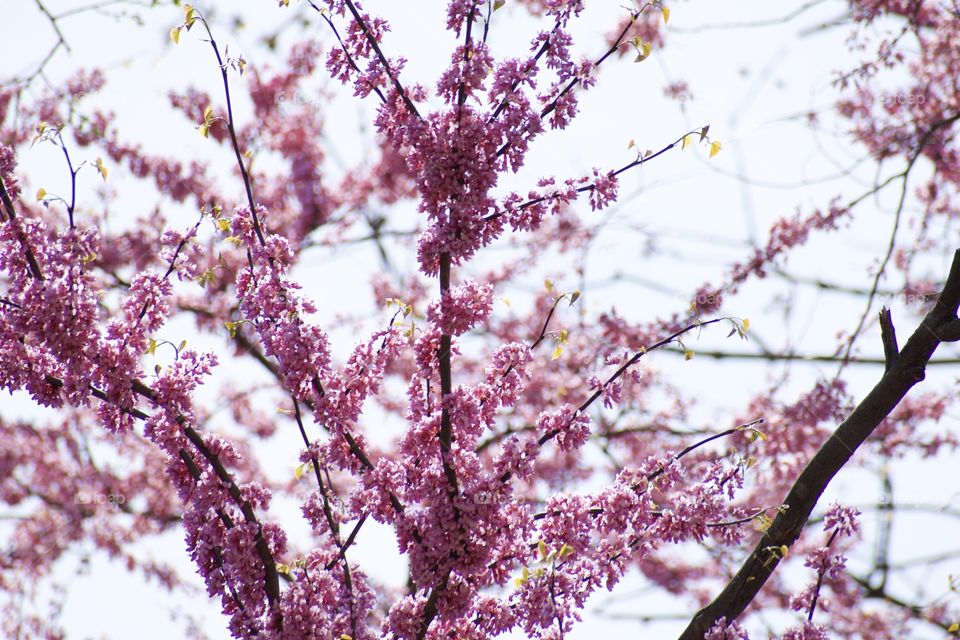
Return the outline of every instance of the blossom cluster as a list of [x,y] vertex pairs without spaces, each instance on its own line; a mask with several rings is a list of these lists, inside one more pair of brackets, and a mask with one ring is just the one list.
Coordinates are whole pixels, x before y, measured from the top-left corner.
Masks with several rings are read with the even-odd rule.
[[[332,27],[330,46],[311,40],[295,46],[283,72],[250,69],[248,89],[256,122],[238,125],[228,91],[223,105],[206,91],[185,87],[170,94],[170,105],[236,158],[243,189],[226,188],[209,177],[204,163],[150,154],[112,128],[112,115],[84,105],[83,96],[104,86],[101,73],[79,73],[21,110],[26,120],[49,121],[84,153],[97,149],[135,179],[147,181],[174,203],[197,205],[201,221],[185,231],[173,229],[160,213],[116,232],[86,206],[64,217],[56,199],[24,204],[13,147],[0,145],[0,180],[12,203],[0,216],[0,386],[62,411],[65,421],[37,430],[24,423],[0,419],[0,491],[8,505],[37,505],[14,529],[10,566],[50,573],[55,558],[86,538],[168,585],[178,582],[167,569],[122,555],[130,540],[181,526],[189,554],[237,638],[485,638],[518,631],[535,638],[564,638],[581,618],[589,598],[637,571],[652,585],[702,606],[737,567],[732,547],[759,539],[796,477],[853,405],[844,378],[818,380],[801,393],[778,380],[754,396],[736,429],[689,431],[688,390],[673,387],[640,356],[722,310],[724,298],[783,266],[816,233],[837,233],[853,218],[859,201],[781,218],[720,281],[698,289],[691,310],[637,324],[609,309],[593,325],[571,322],[566,303],[580,299],[548,285],[527,311],[494,312],[501,286],[597,237],[578,210],[602,211],[617,202],[624,171],[598,168],[577,177],[540,177],[532,188],[500,192],[502,176],[523,166],[534,142],[549,129],[565,130],[578,115],[581,94],[595,85],[601,63],[636,46],[662,46],[667,9],[657,1],[628,11],[600,58],[580,58],[572,24],[587,8],[582,0],[522,0],[545,23],[519,56],[499,57],[492,38],[501,2],[449,0],[444,21],[455,41],[447,65],[431,87],[408,83],[404,58],[388,56],[389,24],[354,0],[328,0],[318,15]],[[920,51],[907,68],[913,100],[869,88],[882,67],[905,65],[896,40],[885,40],[838,108],[873,158],[927,159],[936,172],[921,188],[917,233],[926,248],[943,245],[930,228],[954,215],[960,173],[954,143],[958,26],[932,3],[852,2],[851,18],[864,26],[884,16],[908,22]],[[912,623],[904,612],[872,616],[845,560],[859,529],[856,509],[833,505],[824,513],[825,542],[807,532],[790,550],[816,577],[798,593],[775,575],[754,604],[808,615],[780,637],[794,639],[847,635],[904,636]],[[337,247],[363,234],[377,247],[389,272],[388,248],[416,246],[420,274],[397,278],[386,272],[373,284],[378,303],[388,297],[395,307],[338,359],[316,312],[326,304],[301,289],[296,268],[307,249]],[[376,106],[377,157],[332,181],[325,166],[323,91],[310,92],[308,81],[325,54],[327,73]],[[160,338],[173,314],[183,314],[265,368],[269,383],[238,381],[219,395],[236,424],[225,430],[207,428],[219,418],[199,401],[219,358]],[[920,428],[949,414],[953,399],[933,392],[907,400],[880,425],[870,446],[887,457],[934,453],[958,442],[953,433],[919,437]],[[352,546],[372,520],[391,527],[409,573],[406,588],[392,591],[362,571]],[[265,472],[256,460],[258,445],[289,429],[302,441],[293,480]],[[482,272],[475,257],[510,230],[524,233],[524,255]],[[296,500],[310,536],[298,544],[269,513],[275,494]],[[918,246],[889,254],[910,292],[936,292],[939,284],[917,272]],[[414,199],[418,223],[409,238],[388,238],[393,205]],[[4,125],[15,94],[0,87],[0,133],[18,149],[31,141],[31,127]],[[705,638],[744,639],[752,613],[713,621]],[[131,471],[97,466],[89,441],[133,460]],[[74,491],[113,497],[121,488],[132,499],[121,508],[71,498]],[[282,171],[251,159],[256,150],[277,155]],[[0,585],[28,597],[3,566]],[[938,625],[951,614],[945,606],[928,614]],[[691,93],[677,82],[667,92],[680,99]],[[158,344],[171,347],[168,360],[155,358]],[[85,424],[106,427],[92,439]]]

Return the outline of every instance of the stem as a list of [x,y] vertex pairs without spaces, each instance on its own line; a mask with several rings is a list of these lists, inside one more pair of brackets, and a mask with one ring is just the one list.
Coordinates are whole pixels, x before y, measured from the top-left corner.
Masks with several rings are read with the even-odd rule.
[[[448,332],[444,332],[441,336],[438,354],[441,389],[441,422],[438,436],[444,473],[447,479],[450,490],[453,496],[459,493],[458,484],[455,472],[450,465],[450,454],[452,435],[452,421],[448,403],[452,390],[452,368],[451,359],[452,339]],[[444,299],[448,294],[450,286],[451,258],[449,252],[443,252],[440,257],[440,264],[439,275],[441,295],[441,313],[443,313]]]

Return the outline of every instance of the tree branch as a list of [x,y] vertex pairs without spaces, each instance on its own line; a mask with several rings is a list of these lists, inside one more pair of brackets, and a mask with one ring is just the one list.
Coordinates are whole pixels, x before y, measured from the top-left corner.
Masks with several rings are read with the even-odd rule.
[[879,322],[881,330],[881,339],[884,351],[885,369],[888,372],[893,366],[899,353],[898,344],[890,310],[884,306],[879,313]]
[[[796,353],[753,353],[696,349],[696,358],[705,357],[720,360],[728,359],[751,360],[758,360],[768,362],[779,362],[836,363],[843,361],[842,356],[834,355],[808,355]],[[853,357],[846,362],[852,365],[886,365],[886,359],[877,357]],[[927,366],[950,365],[960,364],[960,358],[940,358],[927,362]],[[951,335],[951,328],[949,324],[941,327],[942,342],[950,342],[954,340],[945,339]],[[663,350],[677,355],[684,355],[684,350],[670,347]],[[960,322],[958,322],[957,330],[960,330]]]
[[941,336],[955,326],[960,298],[960,250],[957,250],[947,279],[938,301],[911,336],[894,362],[871,391],[822,446],[797,479],[786,498],[784,506],[736,575],[713,601],[697,613],[680,637],[681,640],[698,640],[723,617],[729,622],[736,619],[753,600],[779,563],[780,554],[771,552],[785,545],[789,547],[797,540],[815,505],[833,477],[914,385],[924,379],[926,364],[942,340]]

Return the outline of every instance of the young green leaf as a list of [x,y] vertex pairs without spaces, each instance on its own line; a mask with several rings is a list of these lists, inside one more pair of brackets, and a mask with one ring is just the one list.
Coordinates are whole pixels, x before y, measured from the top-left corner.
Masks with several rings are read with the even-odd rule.
[[95,165],[103,180],[106,181],[108,175],[108,171],[103,162],[102,158],[98,157],[96,160]]
[[641,42],[637,48],[638,50],[638,54],[633,62],[641,62],[648,58],[652,51],[652,43],[648,42]]

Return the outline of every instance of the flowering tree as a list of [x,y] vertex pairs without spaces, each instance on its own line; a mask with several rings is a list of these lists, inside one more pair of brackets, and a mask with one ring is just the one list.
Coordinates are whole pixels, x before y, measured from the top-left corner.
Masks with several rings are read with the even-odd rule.
[[[864,63],[840,77],[838,109],[881,176],[865,191],[777,221],[743,258],[686,295],[687,304],[632,321],[614,311],[576,312],[592,291],[549,280],[523,310],[493,311],[505,288],[558,259],[571,261],[598,233],[584,218],[611,209],[623,180],[667,155],[697,145],[713,158],[723,147],[706,124],[664,135],[660,146],[647,152],[630,143],[631,160],[510,190],[507,184],[541,138],[579,118],[579,101],[609,66],[641,62],[664,46],[670,7],[658,1],[628,6],[605,42],[574,43],[573,26],[586,8],[583,1],[449,0],[445,28],[456,41],[444,71],[430,88],[407,79],[405,60],[389,47],[388,23],[353,0],[305,2],[310,20],[326,25],[326,40],[297,43],[278,74],[229,53],[202,7],[183,5],[170,39],[205,41],[221,86],[173,90],[170,103],[233,160],[232,179],[217,179],[205,163],[149,153],[116,128],[111,114],[88,103],[106,82],[99,71],[80,72],[64,83],[38,87],[39,73],[8,82],[0,92],[0,383],[48,410],[38,422],[0,414],[3,499],[12,517],[4,530],[4,632],[11,637],[64,637],[66,632],[32,605],[60,557],[90,543],[168,589],[184,587],[182,575],[131,550],[134,542],[180,527],[191,559],[236,638],[487,638],[513,631],[536,637],[564,637],[574,629],[590,596],[637,574],[691,608],[682,638],[745,638],[752,625],[777,611],[776,632],[786,638],[901,637],[917,629],[957,630],[957,599],[913,603],[890,590],[896,570],[882,546],[869,576],[847,569],[844,555],[861,543],[857,508],[836,504],[813,511],[832,478],[844,467],[948,452],[958,441],[944,423],[956,394],[934,390],[911,393],[940,344],[960,340],[960,257],[946,232],[956,224],[960,158],[953,131],[960,116],[960,20],[946,3],[914,0],[850,2],[845,22]],[[837,374],[798,394],[779,382],[749,395],[723,428],[690,428],[684,397],[695,392],[647,364],[676,348],[690,361],[698,335],[719,332],[747,339],[750,323],[728,308],[736,293],[784,267],[787,257],[818,236],[843,233],[888,189],[900,189],[888,249],[871,271],[861,316],[844,328],[831,355]],[[388,274],[373,278],[373,296],[388,307],[362,323],[341,319],[355,339],[338,347],[317,319],[336,299],[312,296],[297,273],[310,251],[358,240],[377,246]],[[376,160],[330,174],[323,107],[285,102],[319,76],[332,78],[375,109]],[[847,388],[848,365],[860,362],[883,282],[901,292],[916,327],[901,347],[886,307],[876,321],[883,350],[872,391],[856,398]],[[110,225],[110,193],[99,203],[78,200],[77,180],[90,173],[141,184],[159,197],[155,209],[132,224]],[[379,584],[352,548],[372,520],[390,527],[409,571],[405,588]],[[543,24],[521,56],[500,56],[491,41],[506,12],[523,9]],[[63,157],[70,191],[48,194],[45,175],[21,175],[17,159],[37,145],[52,145]],[[299,437],[297,469],[279,477],[257,450],[293,432]],[[230,379],[216,399],[205,393],[221,372],[220,357],[266,373],[255,381]],[[180,340],[170,320],[189,317],[211,347]],[[413,230],[401,230],[373,210],[418,212]],[[417,273],[396,273],[389,256],[397,250],[415,252]],[[762,362],[800,358],[790,350],[763,349]],[[290,519],[309,523],[309,539],[293,540]],[[188,207],[200,213],[187,223],[163,210]],[[59,16],[37,2],[66,47]],[[237,116],[241,91],[253,112],[247,123]],[[931,269],[931,257],[954,256],[949,269]],[[279,498],[296,500],[299,515],[276,507]],[[801,586],[783,572],[794,561]],[[499,248],[512,257],[494,262],[488,255]]]

